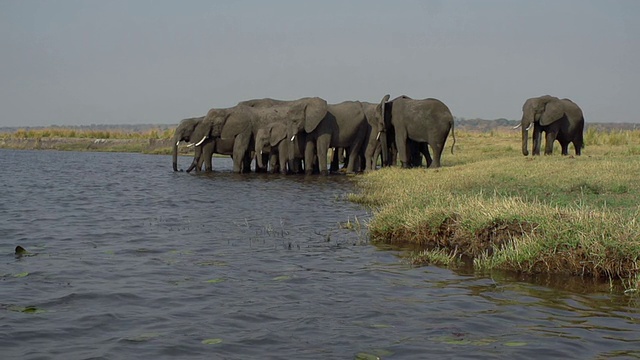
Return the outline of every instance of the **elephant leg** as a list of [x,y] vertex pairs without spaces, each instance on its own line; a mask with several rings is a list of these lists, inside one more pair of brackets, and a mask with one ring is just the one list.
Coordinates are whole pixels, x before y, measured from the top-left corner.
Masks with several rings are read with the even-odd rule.
[[327,159],[328,151],[329,145],[328,147],[329,142],[324,139],[319,139],[316,146],[316,153],[318,160],[319,170],[321,175],[328,175]]
[[339,155],[342,150],[342,148],[335,148],[333,152],[331,157],[330,172],[335,172],[339,171],[340,167],[340,157]]
[[375,147],[369,144],[366,148],[364,154],[364,162],[365,160],[364,171],[367,172],[371,171],[376,168],[375,167],[375,162],[374,157],[375,151]]
[[547,131],[546,136],[545,151],[545,155],[551,155],[553,152],[553,146],[556,139],[556,133],[551,131]]
[[398,149],[396,143],[392,144],[389,150],[389,156],[390,154],[388,161],[389,161],[388,166],[393,166],[397,165],[398,161]]
[[533,156],[540,155],[540,151],[541,139],[542,132],[538,127],[537,125],[534,125],[533,136],[533,149],[532,154]]
[[425,143],[422,147],[421,145],[421,151],[425,158],[426,158],[427,168],[432,167],[433,161],[433,160],[429,151],[429,147],[428,144]]
[[440,163],[442,152],[444,147],[444,143],[439,143],[434,146],[432,146],[433,154],[433,158],[430,166],[427,167],[438,168],[442,165]]
[[287,168],[287,164],[289,163],[287,151],[280,151],[278,152],[279,158],[278,156],[279,162],[279,172],[282,174],[287,174],[288,170]]
[[233,154],[232,156],[234,165],[233,166],[233,170],[235,173],[250,172],[251,156],[250,151],[248,151],[250,139],[248,135],[242,134],[238,134],[235,139],[233,146]]
[[581,155],[582,141],[579,140],[575,140],[571,143],[573,143],[575,154],[576,156],[580,156]]
[[561,154],[566,156],[568,153],[569,142],[565,142],[561,143]]
[[202,155],[201,160],[204,164],[205,172],[212,172],[212,160],[213,154],[215,150],[215,141],[210,141],[202,145]]
[[423,144],[409,140],[407,142],[407,146],[409,153],[409,162],[411,167],[421,167],[422,165],[422,160],[421,147]]
[[201,159],[202,157],[202,146],[196,146],[194,149],[194,156],[193,160],[191,164],[187,169],[186,172],[189,173],[195,169],[197,173],[198,172],[200,171],[202,163]]
[[[268,169],[262,169],[262,171],[272,173],[276,173],[279,167],[278,160],[279,156],[282,156],[273,149],[270,152],[268,162]],[[263,162],[264,164],[264,159]]]
[[358,136],[348,149],[348,158],[346,158],[347,162],[347,173],[352,173],[357,172],[360,168],[359,164],[361,164],[360,157],[362,153],[362,148],[364,140],[364,135],[362,134]]
[[395,139],[395,143],[397,148],[397,155],[401,164],[401,168],[409,168],[410,164],[408,160],[408,147],[407,143],[408,141],[406,132],[401,129],[396,129]]
[[314,159],[316,150],[316,146],[315,141],[310,141],[308,140],[305,147],[305,174],[310,176],[313,172],[314,164]]

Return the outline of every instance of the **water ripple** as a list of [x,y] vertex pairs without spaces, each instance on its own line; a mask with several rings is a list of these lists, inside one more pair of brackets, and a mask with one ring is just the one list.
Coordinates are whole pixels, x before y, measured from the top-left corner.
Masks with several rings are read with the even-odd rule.
[[[386,358],[638,358],[640,352],[637,330],[640,319],[638,298],[627,296],[605,284],[558,277],[524,278],[511,274],[472,275],[434,267],[413,268],[402,261],[397,252],[369,245],[366,229],[344,229],[340,223],[368,220],[368,211],[342,199],[353,187],[348,176],[312,177],[231,174],[229,159],[214,159],[214,174],[197,175],[171,172],[169,157],[132,154],[18,151],[0,150],[0,161],[13,172],[0,172],[5,191],[0,194],[0,277],[0,346],[3,358],[38,359],[63,358],[127,359],[132,358],[246,359],[251,358],[354,358],[359,355]],[[32,256],[16,258],[13,253],[16,244],[28,248]]]

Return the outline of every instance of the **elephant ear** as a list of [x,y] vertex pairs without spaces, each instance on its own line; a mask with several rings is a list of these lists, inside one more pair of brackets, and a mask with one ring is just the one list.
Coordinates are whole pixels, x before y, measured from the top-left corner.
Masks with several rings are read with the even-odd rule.
[[383,98],[380,103],[376,108],[376,113],[379,117],[378,121],[379,131],[383,131],[384,129],[384,121],[386,105],[390,98],[390,94],[386,94]]
[[559,100],[552,100],[547,103],[539,121],[540,125],[545,126],[549,125],[563,117],[565,113],[563,103]]
[[318,98],[309,99],[304,107],[304,128],[305,132],[309,133],[313,131],[319,124],[323,120],[327,113],[327,103],[325,100]]
[[286,138],[286,126],[283,124],[274,124],[269,128],[270,140],[270,145],[273,146],[277,146],[280,142]]

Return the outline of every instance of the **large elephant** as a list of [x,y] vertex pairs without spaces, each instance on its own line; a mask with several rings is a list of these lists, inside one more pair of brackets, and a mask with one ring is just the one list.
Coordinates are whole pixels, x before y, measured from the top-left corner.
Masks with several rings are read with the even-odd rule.
[[[392,127],[395,134],[394,138],[398,157],[402,167],[408,168],[418,163],[418,150],[426,157],[427,167],[437,168],[441,166],[441,156],[448,136],[451,131],[453,139],[452,151],[455,144],[454,125],[453,117],[449,109],[442,101],[431,98],[416,100],[404,95],[387,102],[388,94],[383,99],[382,111],[387,129]],[[383,159],[388,151],[387,147],[382,147]],[[429,155],[427,145],[432,149],[433,157]]]
[[[249,100],[240,102],[238,106],[247,106],[253,108],[256,116],[253,127],[254,137],[256,136],[258,130],[266,127],[274,122],[286,124],[289,141],[293,143],[288,146],[288,159],[291,169],[296,172],[295,167],[291,164],[297,157],[297,152],[300,148],[304,144],[300,138],[299,133],[308,130],[307,132],[313,131],[326,115],[327,111],[327,104],[325,100],[318,97],[308,97],[290,101],[271,99],[270,98]],[[313,168],[313,156],[309,157],[305,154],[305,170],[308,174]]]
[[546,141],[545,148],[545,155],[551,155],[553,151],[553,144],[557,139],[561,145],[562,151],[562,155],[568,155],[568,147],[570,143],[573,143],[576,156],[580,155],[583,144],[584,117],[582,111],[578,105],[568,99],[561,99],[548,95],[538,97],[532,98],[526,100],[523,106],[523,114],[521,122],[517,127],[522,127],[522,153],[526,156],[529,154],[528,149],[528,131],[533,125],[533,155],[540,155],[541,136],[543,131],[545,134]]
[[305,163],[317,155],[320,174],[328,174],[327,165],[327,157],[329,148],[346,148],[353,156],[349,156],[346,172],[351,173],[355,172],[355,164],[361,149],[368,138],[370,127],[362,103],[358,101],[346,101],[341,103],[327,105],[327,111],[323,119],[316,124],[300,123],[293,122],[291,132],[302,133],[306,134]]
[[177,163],[178,147],[179,143],[182,141],[189,143],[191,141],[193,133],[196,127],[204,118],[204,117],[198,117],[183,119],[179,124],[176,129],[174,133],[172,144],[173,144],[172,161],[174,171],[178,171]]
[[195,151],[193,163],[187,171],[197,168],[203,156],[206,170],[211,171],[210,161],[213,153],[230,155],[233,160],[233,171],[237,173],[246,172],[250,171],[250,145],[252,138],[252,126],[255,120],[255,115],[250,107],[238,106],[230,108],[214,108],[210,110],[205,117],[195,128],[191,137],[195,142]]

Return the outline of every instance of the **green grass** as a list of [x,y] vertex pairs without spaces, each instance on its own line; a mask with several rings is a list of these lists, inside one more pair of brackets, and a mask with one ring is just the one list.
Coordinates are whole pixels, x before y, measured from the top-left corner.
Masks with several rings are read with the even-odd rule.
[[614,134],[593,132],[589,135],[591,144],[583,150],[583,156],[561,156],[558,148],[552,156],[525,157],[520,154],[520,132],[484,133],[460,132],[454,155],[444,153],[440,169],[411,169],[387,168],[356,178],[360,191],[349,196],[350,200],[370,206],[375,210],[369,226],[372,241],[420,248],[410,257],[413,263],[431,263],[454,267],[462,259],[471,262],[477,271],[497,269],[512,270],[524,273],[558,273],[611,278],[634,278],[638,273],[640,254],[640,208],[638,204],[640,197],[640,158],[627,151],[640,145],[640,131],[619,132]]

